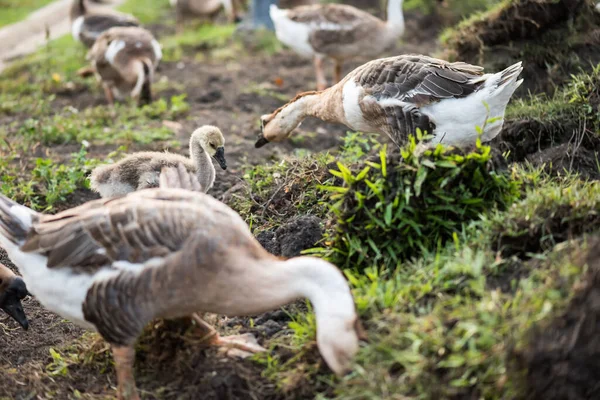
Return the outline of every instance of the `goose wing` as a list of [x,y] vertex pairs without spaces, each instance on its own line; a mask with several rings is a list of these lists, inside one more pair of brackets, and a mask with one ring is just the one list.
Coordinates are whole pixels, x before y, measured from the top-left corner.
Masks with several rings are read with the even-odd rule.
[[299,7],[294,9],[288,10],[288,16],[292,21],[308,25],[310,30],[309,38],[309,42],[314,49],[318,52],[328,53],[327,48],[334,45],[337,46],[353,43],[365,34],[364,27],[379,23],[380,20],[368,13],[351,6],[335,4],[328,5],[319,5]]
[[419,112],[419,108],[446,99],[466,97],[476,91],[483,82],[483,68],[461,62],[452,63],[425,56],[409,55],[375,60],[359,68],[354,75],[355,82],[364,89],[366,94],[375,98],[378,104],[383,110],[391,131],[396,135],[402,135],[402,139],[417,128],[431,132],[434,127],[428,117]]
[[[224,232],[219,227],[223,224],[244,224],[240,217],[227,207],[209,196],[191,191],[174,189],[165,190],[157,189],[148,189],[120,198],[105,200],[97,200],[52,216],[43,215],[32,227],[25,242],[21,247],[21,251],[37,253],[47,257],[47,268],[67,267],[92,271],[101,267],[121,268],[141,266],[151,260],[159,263],[171,254],[179,252],[191,238],[205,237],[209,240]],[[203,245],[196,241],[195,246]]]
[[139,26],[139,21],[132,16],[125,14],[116,14],[108,13],[106,14],[94,14],[85,16],[80,34],[81,40],[85,43],[89,43],[93,44],[98,37],[104,32],[113,27],[135,27]]

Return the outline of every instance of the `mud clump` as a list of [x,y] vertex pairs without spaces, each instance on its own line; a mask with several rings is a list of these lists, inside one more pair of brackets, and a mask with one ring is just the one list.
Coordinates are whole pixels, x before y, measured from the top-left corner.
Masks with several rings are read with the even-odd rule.
[[323,231],[321,227],[321,219],[315,216],[309,216],[300,217],[284,224],[274,230],[264,231],[257,235],[257,239],[266,250],[275,255],[288,258],[300,255],[301,251],[314,247],[323,238]]
[[579,400],[600,398],[600,337],[597,333],[600,329],[600,239],[596,237],[588,243],[589,252],[587,256],[588,270],[583,280],[575,289],[575,294],[564,312],[545,326],[538,326],[532,331],[529,348],[514,354],[517,367],[526,371],[523,384],[525,393],[524,398],[549,400],[560,399]]
[[507,0],[481,16],[477,16],[460,24],[458,28],[446,36],[447,58],[482,65],[490,71],[500,70],[518,61],[523,61],[524,71],[522,75],[525,79],[523,85],[517,91],[516,96],[525,95],[529,92],[538,93],[542,92],[551,93],[569,78],[571,74],[578,73],[581,69],[589,71],[592,65],[596,65],[600,60],[598,27],[600,27],[600,14],[595,12],[593,1],[587,0]]

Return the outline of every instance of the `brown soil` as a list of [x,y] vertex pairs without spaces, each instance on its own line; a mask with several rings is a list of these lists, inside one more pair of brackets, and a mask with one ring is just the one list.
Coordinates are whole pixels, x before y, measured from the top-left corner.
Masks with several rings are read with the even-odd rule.
[[[308,119],[295,134],[296,139],[255,149],[254,144],[258,131],[258,117],[281,106],[285,101],[251,88],[260,87],[290,99],[298,92],[315,87],[314,71],[310,60],[303,59],[288,51],[272,56],[259,53],[228,62],[195,62],[195,51],[189,51],[181,62],[162,62],[155,79],[166,79],[184,88],[190,108],[189,114],[176,120],[184,126],[178,136],[184,144],[195,127],[205,124],[215,124],[225,132],[228,169],[224,171],[218,168],[212,195],[227,202],[242,183],[243,165],[272,162],[299,149],[315,152],[337,149],[347,128]],[[83,330],[44,309],[35,299],[27,298],[24,305],[32,327],[24,333],[13,320],[0,315],[0,398],[20,399],[41,398],[68,399],[78,392],[86,398],[102,398],[114,396],[115,377],[110,354],[104,342],[96,337],[82,336]],[[317,392],[331,394],[329,385],[307,380],[304,374],[291,378],[283,390],[261,375],[265,366],[250,360],[232,360],[195,342],[192,333],[183,333],[189,327],[185,322],[158,322],[139,340],[136,364],[136,381],[144,399],[312,399]],[[262,344],[270,338],[288,335],[289,315],[281,310],[253,318],[236,318],[218,321],[222,331],[253,332]],[[278,251],[287,255],[295,254],[319,241],[321,233],[318,220],[307,217],[276,231]],[[403,45],[388,55],[412,52],[431,54],[435,50],[437,30],[416,15],[409,23],[419,35],[405,37]],[[102,91],[76,86],[66,90],[57,91],[52,107],[57,112],[68,105],[81,109],[104,104]],[[78,144],[34,148],[27,157],[51,157],[59,162],[80,149]],[[47,366],[51,363],[50,348],[59,349],[69,365],[67,375],[50,375]],[[98,197],[93,193],[80,188],[65,202],[57,205],[55,211],[63,210]],[[294,189],[289,193],[273,196],[272,203],[289,211],[289,217],[293,217],[293,196],[299,191]],[[323,372],[326,368],[314,345],[306,349],[303,359]],[[115,145],[93,145],[88,149],[90,157],[101,158],[119,146]],[[24,121],[28,116],[24,114],[0,115],[0,124],[7,126]],[[297,354],[286,348],[276,346],[273,353],[284,361]],[[129,146],[129,151],[162,149],[162,142],[144,146],[134,144]],[[157,25],[151,27],[157,36],[172,34],[172,27]],[[181,93],[174,89],[168,89],[157,95],[166,98]],[[12,268],[13,264],[1,252],[0,261]],[[347,73],[362,62],[344,65]],[[79,362],[70,361],[69,354],[80,358]],[[188,154],[185,144],[180,152]],[[302,307],[303,302],[290,307]]]
[[594,11],[595,2],[590,0],[520,0],[512,2],[501,10],[460,29],[449,38],[446,54],[448,58],[482,65],[491,71],[498,71],[522,59],[524,70],[522,74],[525,83],[516,91],[516,96],[525,96],[529,93],[552,92],[555,88],[568,80],[571,74],[576,74],[582,69],[588,71],[600,61],[599,41],[600,15]]
[[534,329],[531,334],[528,347],[514,354],[518,370],[526,371],[523,381],[525,398],[530,399],[556,400],[561,399],[577,400],[600,398],[600,342],[598,336],[600,317],[600,239],[589,239],[587,257],[584,253],[581,261],[587,263],[588,269],[580,283],[575,286],[573,297],[565,311],[553,320]]

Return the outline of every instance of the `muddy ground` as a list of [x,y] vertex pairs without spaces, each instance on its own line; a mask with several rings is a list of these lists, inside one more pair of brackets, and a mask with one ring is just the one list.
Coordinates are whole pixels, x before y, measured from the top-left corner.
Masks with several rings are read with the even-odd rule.
[[[311,62],[287,50],[272,56],[257,54],[229,62],[195,61],[195,50],[178,62],[162,62],[157,73],[157,80],[165,79],[183,86],[191,108],[188,114],[176,121],[184,126],[177,136],[185,143],[193,129],[204,124],[219,125],[226,137],[226,155],[229,167],[227,171],[217,170],[217,178],[211,194],[217,198],[228,198],[234,190],[243,193],[242,165],[264,163],[291,154],[300,149],[316,152],[337,149],[346,128],[308,119],[295,134],[296,139],[254,150],[259,115],[273,111],[283,103],[282,99],[245,89],[258,86],[291,98],[298,92],[313,89],[315,85],[314,72]],[[109,398],[114,395],[115,376],[106,345],[95,336],[81,336],[85,332],[42,308],[35,299],[27,298],[24,305],[31,322],[30,331],[22,332],[15,322],[0,313],[0,398],[18,399],[47,398],[63,399],[76,397],[80,394],[89,398]],[[264,367],[250,360],[231,360],[194,341],[194,333],[184,321],[166,322],[158,321],[139,343],[136,367],[136,379],[144,399],[312,399],[318,391],[328,391],[326,384],[297,380],[286,393],[260,374]],[[280,310],[255,318],[252,329],[247,318],[218,321],[222,331],[253,332],[262,343],[266,339],[288,334],[289,315]],[[437,29],[429,18],[407,15],[407,33],[401,45],[388,55],[407,53],[433,54],[437,49]],[[98,91],[78,90],[58,93],[53,107],[60,108],[70,105],[79,109],[105,104],[102,92]],[[63,348],[65,353],[87,358],[87,362],[74,361],[65,356],[63,362],[69,366],[66,374],[49,374],[47,366],[53,362],[49,348]],[[76,206],[97,196],[81,188],[71,196],[67,202],[59,205],[58,210]],[[101,158],[118,146],[90,146],[90,157]],[[52,147],[53,153],[67,157],[78,148],[78,144]],[[0,116],[0,125],[26,119],[27,115]],[[171,26],[151,26],[158,37],[173,33]],[[161,150],[160,142],[145,146],[130,146],[129,151],[143,149]],[[167,98],[181,93],[170,88],[159,95]],[[289,349],[275,348],[284,359],[291,356]],[[356,62],[345,65],[345,73],[361,63]],[[31,156],[44,156],[44,149],[36,149]],[[315,348],[310,348],[316,362],[320,362]],[[1,262],[13,266],[3,253]],[[316,235],[315,230],[305,229],[306,235]],[[281,244],[275,244],[274,248],[281,250]],[[188,154],[185,144],[181,152]],[[532,144],[532,153],[539,152]],[[333,66],[328,65],[328,77]],[[268,240],[278,236],[276,232]]]

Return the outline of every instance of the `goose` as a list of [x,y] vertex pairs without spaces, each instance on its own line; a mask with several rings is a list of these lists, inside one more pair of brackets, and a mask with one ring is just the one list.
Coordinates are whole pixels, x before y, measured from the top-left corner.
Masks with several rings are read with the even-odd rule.
[[88,48],[92,47],[98,37],[105,31],[113,27],[135,27],[140,25],[138,20],[132,15],[122,13],[109,9],[95,9],[89,10],[85,4],[85,0],[74,0],[70,12],[71,28],[71,32],[74,39],[84,44]]
[[26,331],[29,327],[29,323],[24,312],[21,302],[21,300],[29,294],[23,279],[15,275],[9,268],[2,264],[0,264],[0,308],[10,316]]
[[238,2],[240,0],[170,0],[171,6],[175,8],[176,16],[176,26],[179,33],[183,32],[183,25],[185,18],[189,16],[213,18],[221,9],[225,10],[229,23],[239,22],[241,20],[239,14],[238,16],[240,5]]
[[115,164],[103,165],[94,169],[91,174],[90,181],[92,190],[96,191],[104,198],[108,197],[121,196],[134,191],[147,188],[159,187],[161,170],[165,166],[175,166],[179,163],[185,164],[186,169],[197,176],[203,192],[207,192],[213,185],[215,178],[215,170],[210,157],[215,158],[223,170],[227,168],[224,152],[224,145],[225,141],[222,133],[219,128],[207,124],[195,130],[190,138],[189,145],[190,158],[166,152],[140,152],[129,155]]
[[134,99],[138,99],[140,105],[150,103],[152,99],[151,85],[155,69],[162,57],[162,53],[160,45],[148,30],[137,27],[116,27],[108,30],[100,35],[88,53],[87,57],[103,86],[108,103],[112,106],[115,97],[120,97],[123,92],[129,92]]
[[358,56],[374,58],[393,45],[404,32],[405,27],[402,6],[403,0],[389,0],[387,9],[388,21],[383,21],[369,13],[348,5],[334,4],[301,6],[291,9],[279,9],[275,4],[270,7],[270,15],[274,24],[277,38],[300,55],[313,58],[317,84],[317,90],[325,90],[327,83],[322,65],[325,57],[333,59],[335,65],[334,74],[334,83],[340,82],[342,75],[342,66],[344,61]]
[[[54,215],[43,215],[0,195],[0,245],[19,269],[30,291],[43,306],[82,327],[95,330],[111,345],[117,377],[119,399],[138,400],[133,374],[134,344],[146,324],[156,318],[183,318],[201,311],[229,316],[254,315],[274,309],[300,298],[307,298],[312,302],[317,321],[317,346],[326,363],[334,373],[341,375],[348,371],[359,346],[362,330],[348,283],[339,269],[325,260],[305,256],[283,260],[268,253],[253,236],[248,226],[236,212],[209,195],[189,190],[152,188],[134,192],[122,197],[95,200]],[[210,342],[214,345],[257,352],[265,350],[244,337],[222,337],[216,334]]]
[[500,133],[506,107],[512,95],[522,82],[518,77],[522,70],[521,61],[496,74],[483,74],[483,68],[462,62],[449,62],[421,55],[402,55],[370,61],[350,73],[340,82],[324,91],[300,93],[288,103],[269,114],[261,117],[261,132],[254,147],[259,148],[272,141],[281,141],[288,137],[306,117],[311,116],[329,122],[341,123],[356,131],[385,134],[397,145],[402,144],[418,128],[433,135],[432,143],[442,143],[458,146],[474,144],[478,136],[476,125],[483,128],[482,141],[489,141]]

